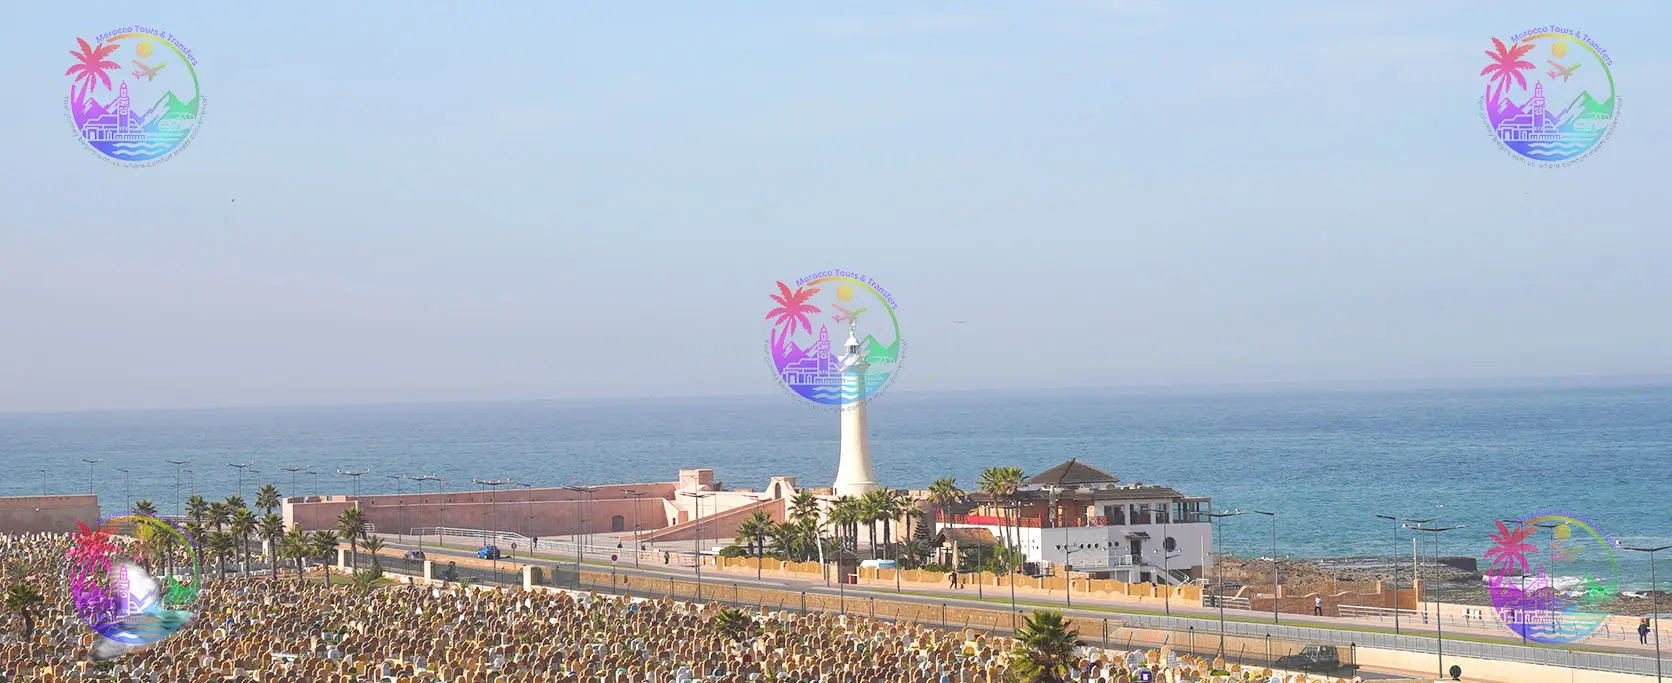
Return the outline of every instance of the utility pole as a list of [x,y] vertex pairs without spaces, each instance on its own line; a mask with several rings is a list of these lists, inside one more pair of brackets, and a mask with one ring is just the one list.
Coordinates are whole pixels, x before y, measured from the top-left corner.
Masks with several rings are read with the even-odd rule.
[[[496,495],[498,487],[514,483],[509,479],[499,480],[491,480],[473,479],[472,483],[490,487],[490,499],[488,509],[489,512],[497,512],[496,508]],[[492,521],[493,530],[497,536],[499,522],[497,515],[495,515]],[[486,540],[489,523],[489,518],[484,516],[484,538]]]
[[118,468],[117,471],[125,474],[125,509],[131,511],[133,504],[131,493],[131,472],[126,468]]
[[574,541],[576,549],[576,577],[578,582],[585,551],[584,536],[583,511],[580,494],[590,494],[595,488],[587,486],[566,486],[562,488],[575,494],[572,498],[574,503],[575,531]]
[[[423,494],[422,487],[424,481],[433,481],[437,482],[438,508],[437,517],[434,524],[438,538],[436,544],[440,545],[441,541],[439,527],[440,527],[439,512],[439,507],[440,503],[439,498],[440,490],[439,479],[432,474],[424,476],[410,477],[414,480],[420,496]],[[421,533],[418,538],[418,548],[421,553],[422,549],[423,537]]]
[[1651,582],[1651,617],[1653,621],[1654,643],[1656,655],[1656,677],[1657,683],[1662,682],[1661,650],[1658,623],[1658,585],[1655,574],[1655,554],[1660,551],[1672,549],[1672,545],[1664,545],[1656,547],[1634,547],[1618,545],[1621,549],[1630,551],[1643,552],[1649,555]]

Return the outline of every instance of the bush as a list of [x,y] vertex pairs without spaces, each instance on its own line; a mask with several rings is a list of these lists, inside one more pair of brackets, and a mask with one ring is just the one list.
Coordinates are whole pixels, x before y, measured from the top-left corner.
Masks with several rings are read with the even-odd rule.
[[723,548],[718,555],[723,558],[748,557],[754,556],[749,550],[735,544]]

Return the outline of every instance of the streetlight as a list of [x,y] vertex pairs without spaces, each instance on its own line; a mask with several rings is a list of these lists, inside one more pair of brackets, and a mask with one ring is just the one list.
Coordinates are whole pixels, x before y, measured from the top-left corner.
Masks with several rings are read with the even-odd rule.
[[117,468],[117,471],[125,474],[125,506],[131,511],[132,507],[131,486],[131,474],[129,470],[125,468]]
[[82,458],[81,461],[89,464],[89,477],[88,494],[94,494],[94,465],[104,460],[102,458],[96,459],[92,459]]
[[634,535],[635,547],[634,558],[636,570],[640,568],[640,550],[642,550],[640,543],[640,531],[639,508],[645,492],[636,490],[626,490],[623,492],[634,498]]
[[41,496],[47,496],[46,477],[47,471],[44,469],[36,469],[37,472],[41,474]]
[[[440,479],[433,475],[429,475],[416,477],[409,477],[414,481],[420,495],[422,495],[422,486],[424,481],[433,481],[437,482],[437,494],[439,500],[440,486]],[[420,534],[418,539],[419,543],[419,551],[422,551],[423,534]],[[438,546],[440,543],[439,518],[436,523],[438,538]]]
[[[1435,605],[1436,643],[1440,678],[1444,678],[1445,672],[1443,660],[1443,625],[1438,601]],[[1414,527],[1408,527],[1417,531],[1433,533],[1434,537],[1435,556],[1436,566],[1439,562],[1439,547],[1438,543],[1439,533],[1447,531],[1465,528],[1467,525],[1456,525],[1447,527],[1425,528],[1420,526]]]
[[[488,508],[488,512],[495,512],[497,487],[513,483],[512,480],[491,480],[473,479],[472,483],[490,487],[490,500]],[[483,527],[484,539],[487,539],[488,523],[487,512],[485,512],[484,523]],[[493,522],[494,530],[497,537],[497,526],[499,526],[496,515]]]
[[[1016,570],[1013,565],[1007,579],[1010,590],[1011,612],[1013,631],[1015,630],[1017,610],[1016,608],[1015,581]],[[1011,510],[1013,518],[1021,506],[1019,502],[1014,502],[1005,506],[1006,509]]]
[[1277,529],[1275,521],[1275,513],[1255,510],[1250,510],[1255,514],[1266,516],[1271,519],[1272,537],[1272,560],[1273,582],[1273,610],[1274,624],[1279,623],[1278,595],[1279,587],[1278,573],[1277,534]]
[[228,466],[231,467],[236,468],[238,472],[237,481],[237,493],[241,499],[242,497],[242,475],[245,469],[253,465],[253,461],[241,464],[229,463]]
[[[691,492],[680,492],[679,495],[687,496],[694,499],[695,519],[697,526],[697,536],[694,540],[696,579],[697,583],[696,592],[696,601],[701,603],[701,552],[700,545],[703,528],[700,508],[702,499],[713,496],[713,493]],[[845,580],[845,575],[840,579]]]
[[396,537],[403,539],[409,530],[404,523],[404,509],[407,503],[400,498],[401,494],[401,481],[407,478],[405,475],[386,475],[386,477],[394,481],[396,491],[398,510],[398,521],[397,523],[399,532]]
[[165,462],[176,465],[177,472],[176,483],[176,488],[177,508],[178,514],[184,517],[185,513],[183,506],[183,499],[181,496],[181,469],[183,465],[192,462],[189,460],[180,460],[180,461],[165,459]]
[[290,495],[295,496],[299,495],[297,480],[297,474],[307,469],[306,467],[284,466],[277,468],[282,471],[289,472],[292,476],[292,485],[290,489]]
[[[1519,605],[1526,605],[1526,599],[1525,584],[1526,572],[1521,570],[1518,574],[1518,580],[1520,596]],[[1524,520],[1506,519],[1500,519],[1496,522],[1503,523],[1511,523],[1515,524],[1519,527],[1524,527],[1528,525]],[[1527,640],[1526,631],[1526,624],[1517,624],[1524,646]],[[1523,610],[1516,609],[1512,611],[1512,619],[1520,617]],[[1519,619],[1524,622],[1525,618]]]
[[370,472],[368,471],[346,471],[338,470],[338,474],[342,476],[347,476],[353,478],[354,486],[354,495],[357,499],[360,494],[360,477]]
[[1650,563],[1651,581],[1651,599],[1652,603],[1651,616],[1655,638],[1656,664],[1656,679],[1658,683],[1662,680],[1661,655],[1658,622],[1658,586],[1655,574],[1655,553],[1672,548],[1672,544],[1649,548],[1618,545],[1621,549],[1631,551],[1648,553]]
[[589,494],[595,490],[592,486],[567,486],[561,487],[576,494],[572,499],[574,503],[575,530],[574,541],[576,549],[576,580],[579,581],[581,565],[584,558],[585,545],[583,541],[583,532],[584,528],[582,515],[583,511],[580,494]]
[[[1223,534],[1215,530],[1213,534],[1216,547],[1214,555],[1219,571],[1219,579],[1217,583],[1217,593],[1216,600],[1219,610],[1219,628],[1220,632],[1219,645],[1219,654],[1223,658],[1225,642],[1224,623],[1224,593]],[[1231,512],[1221,513],[1214,513],[1210,511],[1208,515],[1215,525],[1219,519],[1239,516],[1245,514],[1239,509]]]
[[1064,566],[1064,573],[1066,582],[1065,599],[1067,608],[1071,608],[1072,580],[1071,570],[1073,554],[1081,551],[1098,549],[1102,547],[1102,543],[1073,543],[1071,544],[1060,544],[1055,547],[1059,550],[1064,551],[1068,559]]
[[1383,515],[1377,514],[1377,518],[1389,520],[1395,522],[1393,540],[1393,551],[1390,557],[1391,561],[1390,570],[1390,579],[1395,596],[1393,610],[1395,633],[1400,633],[1399,620],[1400,606],[1397,567],[1399,555],[1399,532],[1401,519],[1396,516]]
[[[525,537],[533,538],[529,533],[529,524],[532,519],[532,496],[531,492],[532,484],[520,482],[513,482],[512,485],[525,489],[525,517],[521,525],[522,533]],[[532,559],[534,547],[531,539],[529,550],[529,555]]]

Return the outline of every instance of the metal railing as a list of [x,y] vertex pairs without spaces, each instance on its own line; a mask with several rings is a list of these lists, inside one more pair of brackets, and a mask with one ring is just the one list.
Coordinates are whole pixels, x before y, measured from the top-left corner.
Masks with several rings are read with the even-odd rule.
[[1221,596],[1210,594],[1203,594],[1203,606],[1210,608],[1218,608],[1222,599],[1225,609],[1232,609],[1251,610],[1251,598],[1231,596]]

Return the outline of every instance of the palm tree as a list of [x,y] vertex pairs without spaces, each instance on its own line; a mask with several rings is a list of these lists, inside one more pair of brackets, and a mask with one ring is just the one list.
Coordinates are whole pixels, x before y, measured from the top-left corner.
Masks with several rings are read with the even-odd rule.
[[719,610],[708,622],[708,626],[716,633],[734,642],[742,642],[747,638],[755,625],[754,620],[737,608],[726,607]]
[[38,589],[29,584],[17,584],[7,588],[4,595],[4,605],[6,610],[22,617],[23,623],[20,636],[26,640],[31,639],[34,629],[35,612],[46,602]]
[[193,495],[186,500],[186,508],[187,516],[193,521],[200,523],[205,522],[211,505],[200,495]]
[[[805,303],[810,297],[820,291],[818,288],[806,289],[799,287],[793,292],[781,281],[776,283],[781,293],[768,295],[779,306],[767,312],[766,319],[774,319],[774,328],[771,338],[771,344],[774,349],[780,348],[789,338],[797,326],[801,327],[811,334],[810,321],[806,314],[821,312],[818,307]],[[782,335],[777,331],[782,328]]]
[[804,521],[788,521],[771,525],[769,536],[771,547],[776,555],[780,555],[786,559],[790,559],[798,555],[805,556],[803,552],[797,552],[804,548],[804,533],[805,525]]
[[328,557],[335,555],[340,543],[338,536],[333,530],[320,530],[312,533],[310,537],[310,543],[313,556],[318,557],[326,556],[328,558],[324,565],[327,584],[330,579],[330,567],[335,561],[335,557]]
[[[983,470],[978,481],[981,491],[989,495],[997,504],[1013,504],[1017,498],[1017,492],[1025,478],[1022,470],[1017,467],[993,467]],[[1002,527],[1007,547],[1014,549],[1013,537],[1020,533],[1013,534],[1011,528],[1017,521],[1014,507],[1009,508],[1010,524]]]
[[377,568],[381,573],[381,564],[378,556],[378,552],[385,548],[385,543],[380,536],[372,535],[365,538],[363,544],[371,558],[371,563],[372,567]]
[[939,532],[938,524],[944,508],[949,505],[962,501],[967,494],[957,487],[955,477],[946,477],[933,481],[929,488],[929,502],[935,506],[936,518],[935,534]]
[[158,513],[154,504],[148,499],[141,499],[134,505],[133,514],[156,518]]
[[820,506],[817,497],[811,492],[806,489],[797,493],[791,500],[791,518],[795,520],[812,519],[817,519],[820,513]]
[[857,552],[857,501],[850,496],[841,496],[829,511],[827,522],[832,526],[833,533],[838,541],[838,545],[844,548],[848,547],[850,535],[849,530],[853,526],[852,543],[854,552]]
[[[314,555],[313,548],[309,534],[297,526],[284,533],[281,543],[281,553],[283,557],[294,560],[296,564],[297,576],[299,582],[303,579],[304,571],[304,559]],[[275,566],[275,579],[277,576],[277,571]]]
[[869,539],[869,549],[872,557],[878,557],[877,548],[877,523],[889,519],[888,508],[889,500],[887,492],[879,489],[867,493],[862,496],[859,504],[863,521],[867,527]]
[[186,537],[189,544],[194,548],[201,547],[207,536],[207,529],[200,521],[189,521],[182,526],[182,532]]
[[84,86],[74,99],[76,103],[82,103],[95,85],[102,83],[107,90],[111,89],[112,83],[106,71],[122,68],[119,64],[104,59],[120,47],[116,44],[105,44],[101,42],[97,47],[91,46],[83,39],[77,38],[81,52],[71,51],[72,56],[79,60],[66,71],[65,75],[76,75],[76,82],[85,82]]
[[219,579],[224,579],[226,574],[226,560],[233,550],[234,542],[231,535],[222,531],[217,531],[210,534],[207,540],[206,549],[209,555],[217,561]]
[[234,511],[238,509],[244,509],[248,507],[241,495],[235,494],[228,497],[225,501],[225,503],[228,509]]
[[241,574],[247,578],[249,574],[249,543],[251,535],[257,531],[258,521],[250,510],[239,506],[233,512],[229,521],[229,529],[239,544]]
[[[895,490],[890,493],[895,511],[894,518],[900,520],[904,528],[903,538],[910,539],[912,535],[912,527],[913,519],[922,512],[917,507],[916,500],[905,490]],[[898,552],[893,535],[888,535],[894,554]]]
[[209,504],[208,513],[208,520],[214,527],[216,531],[221,531],[225,523],[229,521],[233,510],[223,502],[215,502]]
[[275,581],[278,576],[278,557],[280,546],[280,541],[286,533],[282,518],[278,514],[268,513],[260,521],[257,532],[258,536],[265,542],[269,568]]
[[350,508],[345,510],[338,516],[337,529],[343,539],[349,542],[351,546],[351,570],[358,570],[358,543],[366,535],[367,525],[363,513],[357,508]]
[[772,532],[773,523],[769,516],[763,511],[756,511],[753,516],[740,523],[738,531],[738,540],[748,542],[747,547],[753,549],[757,564],[757,580],[761,575],[762,558],[764,551],[764,541]]
[[1074,669],[1075,651],[1081,644],[1078,630],[1069,628],[1060,612],[1038,610],[1024,619],[1023,626],[1014,633],[1016,643],[1012,652],[1013,669],[1024,683],[1068,683]]
[[264,485],[257,493],[256,506],[263,509],[265,513],[271,514],[273,509],[280,507],[280,492],[273,484],[269,483]]
[[1495,87],[1491,94],[1491,100],[1496,101],[1499,95],[1506,90],[1513,79],[1525,91],[1528,83],[1520,71],[1535,69],[1535,65],[1519,59],[1535,47],[1532,43],[1512,45],[1507,48],[1498,38],[1492,38],[1496,52],[1488,50],[1484,53],[1493,61],[1481,71],[1479,75],[1491,75],[1491,80]]

